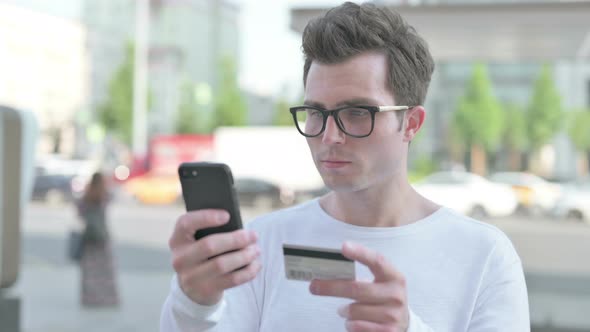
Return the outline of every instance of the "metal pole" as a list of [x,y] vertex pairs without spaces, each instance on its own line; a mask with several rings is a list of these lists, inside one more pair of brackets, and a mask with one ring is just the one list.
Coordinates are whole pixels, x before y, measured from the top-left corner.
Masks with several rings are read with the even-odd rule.
[[134,63],[133,114],[132,147],[133,153],[137,156],[144,156],[147,151],[147,83],[148,75],[147,68],[148,46],[149,25],[150,7],[149,0],[136,0],[135,45]]
[[220,40],[221,36],[220,32],[221,8],[220,0],[213,0],[211,3],[212,6],[211,11],[211,33],[210,37],[211,41],[211,81],[214,93],[218,93],[219,85],[220,49]]

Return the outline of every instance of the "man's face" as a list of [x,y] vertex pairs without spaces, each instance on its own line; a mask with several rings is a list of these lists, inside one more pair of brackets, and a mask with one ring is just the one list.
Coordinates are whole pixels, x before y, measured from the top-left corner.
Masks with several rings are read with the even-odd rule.
[[[327,186],[336,191],[354,191],[366,189],[379,183],[384,184],[401,174],[405,176],[405,167],[407,151],[407,141],[404,141],[404,131],[399,131],[399,122],[395,112],[376,113],[374,130],[370,136],[363,138],[348,137],[338,129],[333,117],[328,118],[324,133],[316,137],[307,139],[315,164]],[[313,62],[308,73],[305,91],[305,104],[316,106],[326,109],[332,109],[345,105],[360,105],[389,106],[396,105],[394,97],[387,87],[387,77],[388,69],[386,57],[380,53],[364,53],[337,64],[324,64]]]

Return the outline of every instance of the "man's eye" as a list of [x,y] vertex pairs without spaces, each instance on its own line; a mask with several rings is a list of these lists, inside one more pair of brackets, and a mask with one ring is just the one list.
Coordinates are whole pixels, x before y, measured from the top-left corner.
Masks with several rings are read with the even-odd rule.
[[368,115],[370,113],[363,109],[348,109],[346,112],[349,116],[354,117],[363,117]]
[[323,117],[323,115],[320,111],[316,110],[310,110],[309,112],[310,116],[315,117]]

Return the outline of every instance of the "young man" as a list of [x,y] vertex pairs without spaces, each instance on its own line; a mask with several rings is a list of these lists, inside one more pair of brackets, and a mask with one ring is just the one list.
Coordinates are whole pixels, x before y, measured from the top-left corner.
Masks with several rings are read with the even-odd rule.
[[[249,223],[249,230],[214,235],[195,241],[192,236],[196,230],[226,223],[229,216],[222,211],[204,210],[188,213],[179,218],[170,242],[176,276],[162,312],[161,331],[471,331],[526,331],[530,329],[526,287],[521,262],[508,238],[495,227],[467,218],[438,205],[417,194],[408,182],[406,165],[409,144],[421,127],[425,117],[424,100],[434,65],[426,44],[397,13],[374,5],[345,3],[309,23],[303,34],[305,105],[291,108],[300,133],[306,137],[314,161],[325,183],[333,191],[323,197],[292,208],[269,214]],[[314,280],[310,283],[285,279],[282,244],[308,245],[318,247],[341,248],[343,255],[357,262],[356,280]]]

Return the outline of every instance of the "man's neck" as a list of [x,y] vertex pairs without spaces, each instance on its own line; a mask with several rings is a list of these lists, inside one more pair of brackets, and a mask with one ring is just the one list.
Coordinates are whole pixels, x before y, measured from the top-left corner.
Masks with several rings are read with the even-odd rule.
[[391,183],[387,185],[377,186],[362,190],[346,192],[334,191],[320,199],[320,205],[326,212],[336,219],[353,225],[369,227],[393,227],[407,225],[422,219],[435,212],[440,206],[419,195],[407,181],[396,183]]

